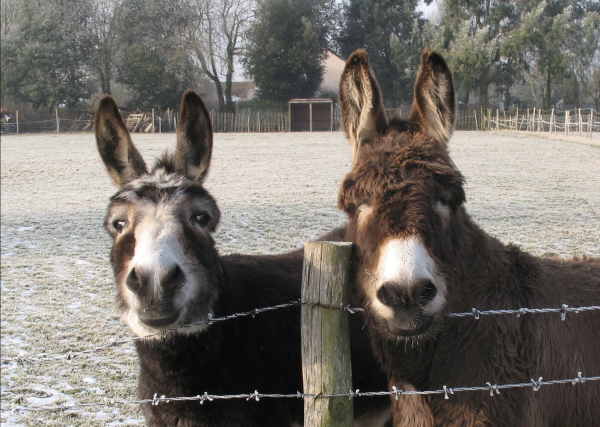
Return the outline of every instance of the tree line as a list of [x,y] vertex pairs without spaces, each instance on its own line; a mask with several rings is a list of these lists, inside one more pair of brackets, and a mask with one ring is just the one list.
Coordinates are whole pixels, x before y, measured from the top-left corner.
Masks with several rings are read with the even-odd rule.
[[326,48],[344,58],[357,48],[366,48],[379,77],[386,107],[393,108],[410,102],[421,50],[427,45],[445,55],[454,73],[459,105],[464,108],[471,103],[486,108],[492,98],[505,108],[535,106],[547,109],[562,105],[581,106],[592,103],[597,110],[600,103],[600,3],[596,0],[438,0],[436,11],[426,18],[420,10],[418,0],[266,0],[29,0],[1,0],[1,100],[43,109],[58,106],[78,108],[103,94],[126,94],[131,105],[161,109],[176,108],[182,92],[188,87],[198,87],[200,79],[208,79],[214,84],[221,111],[234,111],[232,87],[236,69],[241,69],[258,87],[258,99],[265,103],[282,107],[291,97],[314,97],[322,80]]

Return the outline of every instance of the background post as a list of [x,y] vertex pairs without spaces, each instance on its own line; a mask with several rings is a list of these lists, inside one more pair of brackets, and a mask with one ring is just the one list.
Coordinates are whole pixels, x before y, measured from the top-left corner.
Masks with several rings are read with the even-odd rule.
[[[350,353],[349,311],[315,306],[303,305],[301,309],[302,353],[304,389],[304,394],[327,394],[348,393],[352,388],[352,379]],[[343,304],[347,306],[350,300],[349,278],[352,243],[328,242],[307,242],[305,246],[302,285],[302,303],[317,303],[339,307]],[[353,422],[353,401],[347,397],[324,398],[304,397],[304,427],[351,427]]]

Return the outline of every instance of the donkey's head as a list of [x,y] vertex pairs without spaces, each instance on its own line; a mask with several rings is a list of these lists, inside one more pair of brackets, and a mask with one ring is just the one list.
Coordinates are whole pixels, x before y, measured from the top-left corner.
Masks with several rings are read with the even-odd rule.
[[348,238],[356,244],[358,258],[357,287],[372,325],[383,334],[393,339],[423,337],[433,330],[444,312],[448,298],[447,268],[451,268],[452,244],[456,231],[455,216],[462,214],[461,205],[465,200],[462,177],[453,164],[446,150],[446,144],[452,132],[455,110],[452,76],[443,58],[430,50],[425,50],[415,88],[415,98],[409,121],[394,117],[388,121],[382,103],[380,89],[370,68],[367,53],[359,49],[348,60],[340,83],[340,101],[344,125],[352,145],[353,167],[342,183],[339,196],[339,206],[349,217]]
[[[202,185],[210,164],[213,136],[209,116],[200,98],[192,91],[187,91],[183,96],[177,135],[177,146],[174,153],[165,153],[149,172],[141,155],[135,147],[113,99],[107,95],[100,102],[96,116],[95,127],[98,150],[113,181],[120,190],[111,198],[104,224],[113,239],[111,257],[117,288],[117,306],[122,318],[136,335],[141,336],[186,324],[206,320],[213,311],[217,300],[220,271],[218,256],[211,233],[216,229],[221,214],[215,201]],[[179,330],[184,333],[201,332],[203,325]]]

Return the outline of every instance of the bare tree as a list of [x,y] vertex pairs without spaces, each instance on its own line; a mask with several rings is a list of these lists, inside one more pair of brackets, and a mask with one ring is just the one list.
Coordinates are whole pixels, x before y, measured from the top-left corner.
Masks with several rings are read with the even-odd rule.
[[18,14],[19,6],[19,0],[0,0],[0,31],[3,36],[7,34],[10,30],[10,29],[14,24]]
[[569,56],[569,64],[577,81],[578,89],[578,106],[582,106],[590,95],[593,99],[594,83],[594,72],[600,68],[600,15],[596,12],[588,12],[587,14],[574,22],[570,26],[568,35],[570,39],[568,46]]
[[255,0],[193,0],[197,16],[197,24],[190,27],[189,42],[194,56],[200,63],[204,74],[214,82],[219,100],[219,110],[231,112],[235,109],[232,100],[232,85],[235,63],[242,49],[242,38],[249,23],[253,19]]
[[102,93],[107,94],[111,94],[111,84],[116,58],[120,49],[118,29],[119,10],[123,0],[93,0],[92,7],[92,15],[88,26],[90,41],[92,45],[90,62],[90,66],[99,81]]

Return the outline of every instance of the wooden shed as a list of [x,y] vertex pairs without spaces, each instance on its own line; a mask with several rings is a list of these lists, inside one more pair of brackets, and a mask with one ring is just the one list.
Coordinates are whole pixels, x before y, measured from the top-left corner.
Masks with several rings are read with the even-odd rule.
[[311,99],[293,99],[289,101],[288,108],[290,131],[334,131],[334,119],[333,100],[325,98],[313,98]]

